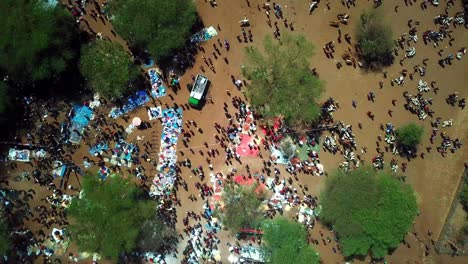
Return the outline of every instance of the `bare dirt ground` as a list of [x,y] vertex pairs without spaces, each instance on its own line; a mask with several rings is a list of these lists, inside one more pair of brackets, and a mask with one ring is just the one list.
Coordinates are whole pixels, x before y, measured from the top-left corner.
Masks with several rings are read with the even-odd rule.
[[[382,73],[366,72],[346,66],[339,70],[335,67],[336,60],[327,59],[321,50],[325,43],[333,40],[337,43],[338,31],[329,26],[327,22],[335,20],[338,13],[350,13],[350,25],[341,26],[342,34],[349,33],[354,37],[355,26],[362,11],[371,7],[373,3],[366,1],[357,1],[356,6],[348,9],[338,1],[331,1],[329,11],[323,1],[310,17],[308,11],[309,1],[276,1],[284,7],[285,18],[294,23],[295,33],[305,34],[316,46],[316,54],[312,59],[311,68],[317,68],[320,78],[326,82],[326,93],[323,98],[332,97],[340,102],[341,109],[335,114],[335,119],[353,125],[359,147],[368,147],[369,151],[362,156],[368,161],[377,154],[376,147],[377,136],[382,134],[378,125],[390,122],[397,126],[412,121],[424,125],[426,129],[426,137],[420,149],[425,152],[425,147],[429,146],[430,122],[419,120],[404,109],[403,92],[417,93],[417,76],[414,81],[409,81],[402,87],[390,86],[390,78],[396,78],[404,68],[411,72],[414,65],[421,64],[423,59],[429,58],[427,74],[423,79],[429,81],[436,81],[440,89],[437,95],[430,92],[434,102],[435,116],[445,119],[454,118],[455,124],[446,131],[455,138],[459,137],[464,143],[468,138],[467,113],[446,104],[445,99],[449,94],[458,91],[463,98],[468,94],[466,87],[468,62],[462,59],[450,67],[442,68],[437,64],[439,49],[444,49],[444,56],[468,45],[466,29],[460,28],[453,32],[454,41],[452,47],[445,42],[439,47],[425,46],[421,40],[416,44],[417,54],[415,58],[404,61],[402,66],[397,62],[404,57],[401,50],[393,65],[387,69],[389,78],[384,79]],[[466,147],[461,150],[444,158],[434,150],[426,154],[425,159],[419,158],[410,162],[406,173],[408,181],[416,191],[421,214],[416,220],[413,230],[419,237],[409,234],[407,238],[410,248],[402,245],[387,259],[392,263],[463,263],[467,261],[466,257],[453,258],[445,256],[436,256],[432,250],[428,257],[424,257],[424,243],[430,246],[430,239],[436,240],[441,229],[468,154]],[[213,80],[213,88],[221,93],[225,87],[233,88],[228,75],[240,76],[243,54],[242,48],[249,45],[261,46],[263,37],[267,34],[273,34],[273,29],[268,26],[264,10],[258,11],[257,6],[265,1],[250,1],[250,8],[247,1],[218,1],[218,7],[213,8],[208,4],[199,3],[199,13],[205,25],[220,25],[220,38],[229,40],[233,47],[229,54],[229,66],[218,60],[216,74],[208,73],[208,77]],[[444,12],[443,5],[436,8],[431,6],[425,11],[420,10],[419,1],[411,6],[405,6],[404,1],[386,1],[380,8],[386,19],[392,26],[395,38],[409,30],[407,20],[421,21],[418,27],[418,36],[425,30],[436,28],[432,21],[433,17]],[[253,43],[241,44],[236,41],[236,36],[241,34],[238,22],[245,16],[252,22]],[[331,246],[320,245],[318,248],[324,263],[343,263],[343,258],[331,252]],[[303,177],[299,179],[302,184],[308,184],[316,195],[320,190],[325,178]],[[327,170],[331,170],[337,167],[340,158],[326,153],[321,153],[321,160]],[[344,40],[337,48],[335,59],[340,59],[340,54],[346,50],[348,46]],[[366,94],[372,90],[376,92],[376,103],[371,103],[366,100]],[[366,117],[367,110],[376,114],[376,121],[372,121]],[[460,11],[460,5],[449,9],[450,14]],[[359,103],[356,110],[351,106],[352,99]],[[278,21],[281,32],[289,31]],[[363,131],[357,130],[358,121],[363,124]],[[379,80],[384,81],[384,89],[379,89]],[[395,108],[391,103],[392,98],[398,100]],[[393,118],[386,113],[389,109],[393,110]],[[429,228],[433,233],[430,238],[427,234]],[[389,162],[391,154],[387,154],[385,159]],[[398,13],[393,10],[399,4]],[[208,108],[201,113],[211,112]],[[192,74],[198,71],[197,66]],[[275,18],[271,15],[273,23]]]
[[[426,147],[430,146],[429,138],[431,129],[429,120],[421,121],[404,109],[403,92],[417,93],[418,76],[412,81],[408,79],[403,87],[390,85],[390,78],[396,78],[403,69],[412,72],[414,64],[422,64],[422,59],[429,58],[427,73],[423,79],[428,82],[435,81],[440,89],[438,94],[429,93],[434,100],[435,117],[440,117],[444,120],[454,118],[454,127],[444,129],[453,138],[459,137],[462,142],[468,142],[468,112],[445,104],[445,99],[448,94],[458,91],[460,99],[468,96],[467,58],[454,61],[453,65],[443,68],[437,64],[439,50],[444,49],[444,57],[468,45],[468,35],[465,28],[457,28],[452,34],[455,39],[450,47],[445,39],[438,48],[423,45],[421,34],[426,30],[439,28],[432,23],[433,16],[444,12],[445,3],[437,7],[430,6],[427,10],[421,10],[418,1],[411,6],[406,6],[403,0],[387,1],[379,8],[387,21],[392,25],[395,38],[408,31],[407,20],[421,21],[418,30],[419,41],[415,46],[418,54],[413,58],[405,60],[401,66],[398,62],[404,56],[401,50],[393,66],[387,68],[388,78],[384,79],[382,72],[367,72],[346,65],[338,71],[335,65],[349,45],[345,42],[337,43],[338,29],[328,26],[329,21],[336,20],[337,13],[350,13],[350,24],[341,26],[342,34],[349,33],[354,38],[355,26],[362,11],[372,7],[372,1],[356,1],[356,7],[346,8],[338,1],[330,1],[330,11],[323,0],[310,16],[308,10],[310,1],[306,0],[276,1],[282,6],[285,18],[294,25],[294,33],[303,33],[316,47],[316,53],[311,62],[311,68],[317,68],[320,78],[326,82],[326,92],[323,96],[324,100],[330,96],[340,102],[340,109],[334,114],[335,118],[353,126],[359,148],[367,146],[368,152],[361,155],[368,163],[376,153],[377,136],[383,133],[378,127],[390,121],[396,126],[412,121],[425,126],[427,135],[419,151],[426,152]],[[190,92],[184,88],[191,80],[191,76],[202,72],[199,67],[204,64],[201,55],[213,58],[216,73],[206,70],[206,74],[211,81],[210,93],[214,104],[207,104],[202,111],[190,109],[183,112],[184,121],[195,120],[204,133],[196,133],[189,144],[191,149],[184,149],[183,145],[179,143],[179,159],[191,158],[193,166],[203,165],[208,172],[208,165],[200,151],[206,153],[204,142],[223,153],[223,149],[215,143],[213,136],[216,132],[214,122],[224,125],[228,123],[222,112],[225,101],[234,114],[231,102],[233,96],[243,97],[231,81],[231,74],[237,79],[242,79],[240,72],[245,47],[252,45],[260,47],[265,34],[273,35],[273,29],[267,25],[264,10],[259,10],[258,5],[262,6],[265,1],[249,0],[218,0],[218,6],[214,8],[206,0],[197,2],[199,14],[205,25],[219,27],[218,37],[203,44],[207,53],[198,53],[196,65],[180,78],[182,89],[176,94],[172,91],[155,105],[186,104]],[[401,245],[387,259],[389,263],[468,263],[468,257],[451,257],[447,255],[438,255],[431,248],[429,256],[424,256],[425,244],[431,246],[431,239],[437,240],[449,208],[465,162],[467,162],[468,151],[465,146],[454,154],[450,153],[444,158],[434,149],[423,158],[418,158],[408,163],[407,181],[416,191],[421,214],[416,219],[413,232],[408,235],[406,240],[410,246]],[[192,176],[188,169],[182,167],[182,176],[189,185],[189,193],[179,192],[182,207],[178,208],[179,224],[186,211],[202,212],[202,201],[191,202],[188,198],[188,194],[198,194],[194,184],[199,178]],[[343,256],[332,252],[333,243],[326,246],[322,244],[316,246],[324,263],[344,263]],[[241,32],[238,21],[245,17],[250,20],[253,39],[253,43],[239,43],[236,38]],[[326,177],[299,176],[299,184],[307,184],[311,193],[318,196]],[[320,159],[328,172],[334,170],[342,160],[342,156],[321,152]],[[156,120],[149,131],[134,131],[129,138],[129,143],[142,135],[148,140],[153,132],[160,136],[161,126]],[[221,40],[228,39],[232,49],[228,52],[221,48],[222,54],[217,60],[212,57],[213,44],[217,45],[217,38]],[[108,26],[87,17],[93,30],[115,40]],[[327,59],[321,50],[324,45],[333,39],[336,45],[335,60]],[[242,158],[243,164],[250,164],[251,171],[260,170],[261,158]],[[224,241],[233,240],[229,233],[222,231],[221,251],[224,259],[229,255]],[[228,170],[221,155],[212,161],[215,171]],[[318,224],[311,233],[313,237],[319,239],[318,231],[322,230],[327,237],[333,235]],[[87,153],[88,147],[84,145],[72,157],[80,161]],[[143,107],[129,114],[147,120],[146,111]],[[368,102],[365,95],[373,89],[376,94],[376,103]],[[13,183],[11,187],[32,188],[29,182]],[[366,117],[366,111],[373,111],[377,120],[372,121]],[[48,193],[33,185],[38,194],[36,200]],[[461,9],[461,5],[449,9],[450,16]],[[277,22],[282,33],[290,30],[285,28],[281,20]],[[78,186],[77,178],[71,177],[70,184]],[[392,155],[386,152],[385,159],[388,165]],[[355,110],[351,105],[353,99],[359,103]],[[125,127],[129,124],[119,118],[119,123]],[[237,169],[242,173],[245,166],[238,164]],[[378,88],[381,80],[385,83],[383,89]],[[391,118],[386,112],[391,109],[394,113]],[[391,99],[397,99],[396,106],[392,106]],[[358,130],[358,122],[362,123],[364,129]],[[222,57],[228,57],[229,65],[223,61]],[[8,175],[15,175],[19,171],[9,171]],[[68,252],[76,252],[76,248],[72,246]],[[30,169],[26,164],[18,169]],[[277,21],[272,11],[272,22]],[[429,229],[433,232],[431,236],[426,235]],[[397,14],[393,8],[399,6]],[[184,227],[180,223],[179,232]],[[125,177],[130,175],[124,170]],[[436,144],[441,143],[438,137]]]

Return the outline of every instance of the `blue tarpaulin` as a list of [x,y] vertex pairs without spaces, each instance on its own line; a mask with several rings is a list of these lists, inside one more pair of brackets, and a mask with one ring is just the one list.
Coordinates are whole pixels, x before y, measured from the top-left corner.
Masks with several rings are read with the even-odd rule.
[[150,98],[145,90],[139,90],[141,91],[137,91],[135,95],[130,96],[127,100],[127,101],[122,107],[118,108],[114,108],[110,111],[109,116],[114,119],[119,117],[137,108],[138,107],[143,105],[148,102]]
[[87,126],[89,123],[93,115],[93,113],[92,109],[87,106],[75,106],[74,109],[74,117],[72,118],[72,122],[76,123],[82,126]]
[[215,28],[211,26],[212,27],[202,29],[202,30],[198,32],[194,35],[191,38],[191,42],[194,43],[203,42],[208,40],[212,38],[217,35],[217,32]]
[[96,145],[91,148],[90,147],[89,153],[93,155],[95,155],[97,153],[101,153],[103,151],[107,151],[108,149],[108,145],[105,143],[100,143]]
[[82,134],[86,126],[88,126],[90,121],[93,117],[93,113],[92,109],[87,106],[75,106],[73,109],[73,116],[69,130],[70,132],[70,139],[68,140],[74,144],[79,144],[81,140],[82,136]]

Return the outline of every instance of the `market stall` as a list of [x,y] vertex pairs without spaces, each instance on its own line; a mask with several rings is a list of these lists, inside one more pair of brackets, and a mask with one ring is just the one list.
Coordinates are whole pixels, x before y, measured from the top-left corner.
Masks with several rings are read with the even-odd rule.
[[162,111],[162,117],[161,117],[163,125],[159,157],[159,161],[157,167],[158,171],[153,180],[153,185],[150,190],[150,195],[160,195],[164,193],[170,193],[174,183],[176,175],[175,167],[177,160],[177,144],[178,138],[182,130],[182,109],[180,108],[175,109],[171,108]]
[[135,95],[130,96],[122,107],[113,107],[109,113],[109,117],[116,119],[117,118],[132,111],[138,107],[143,105],[148,102],[149,102],[150,98],[145,90],[140,90],[135,93]]

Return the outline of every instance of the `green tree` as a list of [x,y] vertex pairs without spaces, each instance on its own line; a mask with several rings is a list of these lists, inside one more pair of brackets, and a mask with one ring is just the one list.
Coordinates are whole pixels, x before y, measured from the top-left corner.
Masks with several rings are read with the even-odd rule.
[[139,236],[137,245],[139,250],[145,251],[158,252],[163,247],[167,250],[175,245],[177,240],[177,235],[176,231],[172,228],[164,224],[163,220],[159,217],[154,217],[142,223],[141,229],[142,231]]
[[423,134],[424,134],[424,127],[418,125],[414,123],[410,123],[401,127],[396,130],[396,139],[398,144],[408,148],[416,148],[417,145],[421,142]]
[[238,184],[231,183],[225,186],[223,196],[224,207],[222,210],[216,211],[216,215],[219,216],[223,224],[234,233],[238,232],[243,228],[258,228],[263,218],[261,205],[265,194],[256,192],[256,186],[249,187],[236,185]]
[[337,170],[326,181],[325,188],[321,195],[322,207],[321,219],[327,224],[332,226],[339,238],[342,246],[344,256],[364,256],[370,253],[376,258],[384,257],[390,249],[396,248],[410,229],[417,212],[417,204],[413,189],[409,186],[394,178],[390,173],[383,171],[376,172],[372,167],[364,167],[353,171],[345,172]]
[[254,47],[250,47],[246,48],[246,58],[245,67],[243,67],[243,73],[246,78],[251,81],[247,91],[247,95],[252,103],[261,113],[267,117],[273,117],[282,115],[287,123],[291,125],[295,125],[313,122],[320,116],[320,106],[316,101],[323,92],[323,83],[311,73],[308,67],[310,58],[313,54],[314,46],[302,35],[291,35],[285,34],[279,43],[274,43],[271,37],[267,36],[264,40],[263,44],[264,48],[264,54]]
[[320,258],[317,252],[306,242],[307,236],[307,232],[304,226],[296,222],[283,218],[275,218],[277,219],[267,221],[263,224],[264,234],[263,239],[266,244],[266,250],[271,251],[271,256],[270,263],[275,264],[291,263],[298,264],[316,264],[320,263]]
[[69,61],[74,57],[70,47],[74,29],[73,20],[70,14],[60,5],[53,7],[46,4],[46,1],[38,0],[2,0],[0,3],[0,23],[2,26],[2,31],[0,35],[0,66],[16,83],[28,83],[41,80],[53,78],[65,70]]
[[10,243],[9,236],[8,227],[5,221],[5,219],[3,215],[0,215],[0,255],[4,255],[7,254],[8,250],[9,250],[11,245]]
[[138,76],[138,71],[136,67],[133,63],[131,57],[120,44],[102,40],[96,40],[96,41],[82,48],[82,53],[80,65],[80,69],[83,75],[86,79],[91,89],[105,97],[114,98],[118,97],[125,93],[128,90],[130,82]]
[[120,254],[133,250],[137,244],[137,239],[140,233],[142,223],[151,218],[155,213],[155,208],[152,202],[148,200],[144,200],[141,192],[135,184],[118,176],[107,178],[103,183],[95,176],[88,175],[83,178],[83,196],[79,199],[77,198],[73,200],[69,208],[68,213],[73,219],[69,226],[72,239],[76,242],[81,251],[94,252],[98,252],[103,256],[116,260]]
[[113,23],[117,31],[126,39],[134,45],[147,50],[158,60],[167,57],[175,50],[184,46],[191,29],[195,22],[197,17],[194,1],[186,0],[115,0],[110,3],[110,10],[114,17]]
[[465,184],[462,189],[460,193],[460,201],[464,209],[468,211],[468,184]]
[[392,59],[392,51],[394,47],[392,36],[392,31],[389,25],[384,22],[381,15],[375,10],[369,10],[361,14],[359,23],[357,29],[357,39],[360,45],[363,57],[367,63],[367,65],[371,67],[381,65],[385,65],[390,63]]

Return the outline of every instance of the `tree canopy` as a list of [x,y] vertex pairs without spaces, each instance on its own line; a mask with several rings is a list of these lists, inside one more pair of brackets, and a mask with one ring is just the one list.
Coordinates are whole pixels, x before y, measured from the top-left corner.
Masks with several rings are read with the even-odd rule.
[[7,109],[9,104],[8,87],[6,83],[1,81],[0,82],[0,114],[3,114],[6,110]]
[[10,248],[10,244],[8,228],[7,224],[3,215],[1,213],[0,215],[0,255],[3,255],[7,253]]
[[118,32],[126,39],[134,45],[147,50],[158,60],[166,57],[171,54],[174,50],[181,48],[185,45],[191,29],[197,18],[194,1],[186,0],[115,0],[110,3],[110,10],[113,16],[113,24]]
[[263,199],[263,193],[257,193],[255,190],[257,186],[247,187],[232,183],[226,185],[224,189],[223,200],[225,205],[223,209],[217,212],[223,224],[234,233],[238,233],[241,228],[258,228],[263,220],[263,215],[260,206]]
[[275,219],[266,221],[263,225],[264,234],[263,239],[266,244],[266,249],[271,252],[271,256],[270,263],[275,264],[291,263],[298,264],[316,264],[320,263],[320,258],[317,252],[306,242],[307,236],[307,232],[304,226],[296,222],[283,218],[277,218]]
[[83,75],[86,79],[91,89],[99,93],[105,97],[114,98],[118,97],[125,93],[129,88],[129,83],[138,76],[138,71],[136,67],[133,63],[131,57],[120,44],[108,41],[100,40],[96,40],[96,41],[83,47],[81,56],[80,69]]
[[389,64],[391,62],[392,52],[394,45],[392,37],[392,31],[389,25],[385,24],[382,18],[382,15],[375,10],[369,10],[361,14],[359,23],[357,29],[357,39],[360,45],[363,58],[364,58],[368,66],[383,65]]
[[423,134],[424,134],[424,127],[418,125],[414,123],[410,123],[401,127],[396,130],[396,137],[397,143],[404,146],[405,147],[410,148],[414,148],[421,142]]
[[90,252],[97,252],[104,256],[112,259],[116,259],[123,253],[131,251],[136,247],[142,224],[149,219],[155,214],[155,208],[152,201],[142,199],[142,194],[137,186],[133,183],[118,176],[112,177],[108,177],[104,182],[100,182],[97,176],[88,175],[83,178],[83,195],[81,199],[76,198],[72,202],[67,213],[73,218],[69,226],[72,239],[76,242],[80,250]]
[[2,0],[0,3],[0,23],[2,26],[2,31],[0,35],[0,68],[8,74],[12,80],[18,83],[28,83],[41,80],[53,78],[65,70],[69,62],[73,57],[73,53],[70,47],[73,33],[73,20],[70,14],[60,4],[55,7],[48,6],[43,0]]
[[460,201],[465,211],[468,211],[468,174],[466,169],[463,178],[463,183],[462,181],[463,186],[459,194]]
[[158,252],[163,248],[166,250],[170,248],[176,244],[177,238],[177,234],[175,230],[167,225],[165,225],[163,221],[158,215],[144,222],[141,227],[142,233],[141,231],[138,240],[137,245],[139,250],[144,251]]
[[460,195],[460,201],[463,206],[464,209],[468,211],[468,186],[466,183],[462,188],[459,195]]
[[320,115],[320,106],[316,101],[320,96],[324,89],[324,85],[318,78],[313,75],[309,69],[309,59],[313,54],[314,46],[302,35],[291,35],[285,34],[280,43],[274,43],[270,35],[263,40],[264,53],[254,47],[250,47],[246,48],[246,60],[243,69],[243,73],[246,78],[251,81],[247,91],[247,94],[250,99],[252,104],[264,115],[268,117],[283,116],[285,121],[291,125],[314,122]]
[[376,172],[372,167],[363,167],[356,170],[345,172],[337,170],[326,180],[325,188],[321,195],[322,207],[321,219],[327,224],[331,225],[338,235],[343,251],[344,256],[364,256],[370,253],[376,258],[384,257],[390,249],[396,248],[411,228],[414,219],[417,213],[417,205],[415,195],[411,186],[404,184],[384,171]]

